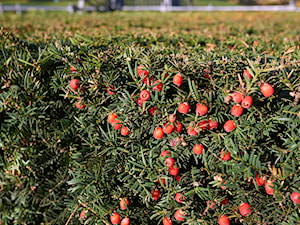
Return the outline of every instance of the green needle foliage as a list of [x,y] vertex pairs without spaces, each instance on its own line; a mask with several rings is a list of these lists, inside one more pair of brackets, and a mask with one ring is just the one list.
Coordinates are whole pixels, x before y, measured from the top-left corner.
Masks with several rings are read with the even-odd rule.
[[[115,212],[123,218],[130,218],[130,224],[162,224],[162,219],[167,216],[172,219],[174,224],[217,224],[220,216],[227,215],[231,224],[299,224],[299,204],[295,204],[290,197],[293,192],[299,192],[300,126],[300,96],[299,41],[286,43],[283,38],[272,33],[273,39],[265,39],[252,28],[243,27],[246,33],[237,32],[233,26],[228,26],[228,36],[221,37],[220,32],[210,36],[180,33],[175,35],[152,33],[143,36],[132,31],[110,35],[88,36],[80,32],[64,38],[59,34],[46,40],[19,36],[5,28],[1,28],[0,57],[0,153],[1,158],[0,165],[0,220],[2,224],[111,224],[110,217]],[[235,104],[231,98],[234,92],[239,92],[244,96],[252,96],[253,104],[237,118],[230,111]],[[153,133],[156,128],[168,124],[169,115],[174,113],[183,127],[183,131],[164,134],[162,139],[154,138]],[[161,154],[164,150],[169,152],[179,170],[179,176],[171,176]],[[256,177],[274,182],[273,195],[268,195]],[[265,98],[259,87],[265,82],[271,84],[275,94]],[[242,202],[248,203],[252,210],[250,215],[242,216],[238,210]],[[200,116],[195,113],[198,102],[208,106],[207,114]],[[178,105],[183,102],[189,103],[190,109],[187,114],[178,113]],[[151,98],[138,105],[141,90],[148,90]],[[184,83],[179,87],[173,84],[173,75],[180,73]],[[184,220],[180,223],[173,217],[179,208],[185,212]],[[233,120],[236,128],[227,133],[223,126],[228,120]],[[205,147],[201,155],[193,154],[194,144],[201,144]],[[120,208],[120,198],[126,198],[130,201],[125,211]],[[116,113],[118,122],[109,124],[108,115]],[[78,79],[79,83],[77,89],[70,86],[71,79]],[[176,193],[182,193],[184,200],[180,203],[175,200]],[[231,155],[231,159],[222,161],[222,151]],[[156,188],[160,191],[159,198],[155,200],[153,193]],[[125,126],[129,129],[129,135],[120,134]],[[214,208],[209,208],[207,201],[214,202]],[[82,109],[77,108],[76,103],[85,104]],[[189,129],[195,129],[196,135],[190,135]],[[150,113],[154,106],[157,110],[154,115]],[[214,130],[211,121],[218,122]],[[244,75],[246,69],[252,77]],[[79,216],[84,210],[86,218]],[[120,129],[115,129],[117,124],[121,124]],[[226,198],[229,204],[222,204]]]

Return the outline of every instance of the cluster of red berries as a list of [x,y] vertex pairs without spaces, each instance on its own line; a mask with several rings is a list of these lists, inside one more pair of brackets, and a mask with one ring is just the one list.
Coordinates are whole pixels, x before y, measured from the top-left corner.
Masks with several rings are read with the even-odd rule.
[[[110,216],[110,220],[112,224],[119,224],[120,222],[121,221],[121,225],[129,225],[130,223],[130,219],[127,217],[123,218],[122,221],[121,220],[121,215],[115,212]],[[120,201],[120,207],[122,210],[126,210],[128,208],[129,204],[129,200],[126,198],[122,198]]]
[[[77,92],[78,90],[79,87],[80,89],[80,84],[78,79],[72,79],[70,82],[69,87],[70,85],[70,89],[68,89],[72,92],[75,92],[73,91]],[[75,105],[76,105],[76,107],[80,109],[84,109],[85,108],[85,104],[83,103],[79,100],[80,101],[77,101]],[[85,89],[83,86],[80,90],[80,92],[84,92],[85,90]]]
[[109,123],[113,126],[115,130],[120,130],[121,128],[121,135],[123,136],[127,136],[129,133],[129,129],[125,126],[122,127],[122,123],[116,118],[118,118],[116,113],[110,113],[107,118],[108,123]]

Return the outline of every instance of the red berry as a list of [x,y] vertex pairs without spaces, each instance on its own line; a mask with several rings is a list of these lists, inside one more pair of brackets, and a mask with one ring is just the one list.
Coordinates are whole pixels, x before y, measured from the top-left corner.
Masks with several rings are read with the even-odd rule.
[[185,200],[185,198],[183,194],[181,193],[176,193],[175,198],[175,199],[178,203],[182,203],[183,200]]
[[202,154],[204,147],[202,144],[195,144],[193,148],[194,155],[195,154],[199,155]]
[[136,100],[136,102],[141,108],[143,106],[143,102],[145,102],[140,98]]
[[180,103],[178,107],[178,112],[180,113],[187,114],[189,111],[190,107],[189,103],[185,102],[184,103]]
[[126,218],[123,218],[120,225],[129,225],[130,223],[130,219],[128,217],[124,217]]
[[169,134],[173,132],[174,128],[174,126],[170,123],[165,123],[163,129],[164,133]]
[[88,219],[87,218],[87,216],[85,215],[88,211],[87,210],[83,210],[80,214],[80,218],[84,220]]
[[157,91],[160,92],[162,90],[163,86],[163,85],[160,80],[158,80],[154,82],[153,85],[152,89],[153,91]]
[[229,201],[226,197],[225,199],[221,201],[222,206],[223,205],[227,205]]
[[176,115],[174,114],[170,114],[169,116],[169,120],[172,124],[173,123],[176,121]]
[[211,201],[207,200],[207,207],[211,208],[209,209],[214,209],[216,206],[216,202],[215,201]]
[[154,107],[153,107],[149,109],[149,111],[152,117],[153,116],[154,116],[155,113],[158,113],[158,108]]
[[149,71],[144,68],[145,67],[141,65],[137,67],[137,71],[139,76],[142,78],[142,77],[147,78],[149,75]]
[[252,79],[252,77],[248,70],[245,70],[243,74],[244,77],[246,77],[246,76],[250,79]]
[[112,91],[115,90],[114,86],[111,85],[107,87],[107,91],[109,95],[113,95],[116,94]]
[[209,119],[208,124],[208,129],[211,130],[219,128],[218,127],[218,122],[216,121],[212,121],[212,119]]
[[252,97],[248,96],[246,96],[242,101],[242,107],[246,109],[248,108],[252,105],[253,101]]
[[128,208],[127,207],[129,204],[129,200],[126,198],[122,198],[120,201],[120,208],[124,210]]
[[230,225],[230,221],[226,215],[222,215],[224,216],[221,216],[218,220],[219,225]]
[[120,222],[120,215],[117,213],[113,213],[110,217],[111,223],[114,224],[119,224]]
[[207,125],[208,127],[208,122],[205,120],[201,121],[198,123],[199,128],[203,129],[201,130],[206,130]]
[[169,171],[170,175],[175,176],[178,174],[179,170],[179,168],[175,166],[176,167],[173,166],[171,167],[169,167]]
[[239,211],[242,216],[246,216],[250,215],[250,214],[252,210],[250,207],[251,206],[247,203],[242,203],[239,207]]
[[220,156],[222,160],[227,161],[231,159],[231,155],[229,151],[225,152],[225,155],[222,149],[221,151]]
[[230,132],[236,128],[235,123],[233,120],[230,120],[226,122],[223,127],[224,127],[224,130],[229,133]]
[[267,194],[269,195],[273,195],[274,194],[274,190],[273,187],[274,189],[274,184],[269,180],[265,183],[265,189]]
[[173,79],[173,83],[177,86],[180,87],[182,85],[183,79],[181,75],[179,74],[175,74],[177,75],[174,75]]
[[241,116],[243,112],[243,107],[239,104],[237,104],[233,106],[231,110],[231,113],[232,115],[237,117]]
[[210,78],[210,76],[207,69],[204,69],[204,74],[205,78]]
[[162,178],[161,177],[160,175],[158,178],[158,182],[161,186],[161,181],[164,185],[166,183],[166,179]]
[[167,217],[165,217],[162,219],[163,225],[172,225],[172,220],[170,219],[166,216]]
[[158,127],[154,130],[153,135],[155,139],[162,139],[164,135],[163,129],[160,127]]
[[241,103],[243,99],[243,97],[241,93],[237,92],[233,93],[233,94],[232,98],[235,103]]
[[165,165],[168,167],[173,167],[173,166],[175,162],[175,161],[172,157],[168,157],[170,158],[165,159]]
[[161,154],[161,158],[162,157],[170,156],[170,152],[166,150],[162,152],[161,152],[160,156]]
[[159,198],[160,193],[159,189],[154,189],[156,190],[152,190],[151,193],[154,200],[158,200]]
[[85,104],[83,103],[82,105],[81,102],[76,102],[76,104],[75,104],[78,109],[84,109],[85,108]]
[[[227,183],[227,180],[224,181],[224,179],[221,180],[220,184],[226,184]],[[227,188],[225,186],[222,186],[222,185],[220,186],[222,190],[223,189],[223,190]],[[223,182],[224,181],[224,182]]]
[[259,174],[259,173],[257,173],[256,178],[256,182],[258,186],[261,186],[265,184],[265,178],[264,177],[260,177]]
[[143,101],[147,101],[150,97],[150,95],[149,91],[145,90],[141,91],[140,95],[140,99]]
[[181,177],[177,174],[175,177],[175,180],[179,182]]
[[181,123],[177,121],[174,127],[174,130],[179,133],[182,131],[182,124]]
[[199,103],[198,102],[196,109],[196,114],[199,116],[204,116],[208,111],[208,107],[206,105]]
[[108,116],[107,121],[111,124],[114,122],[117,117],[116,113],[110,113]]
[[183,222],[185,214],[184,211],[182,209],[178,209],[175,213],[175,218],[176,220],[181,222],[182,220]]
[[273,95],[274,91],[273,87],[268,83],[263,83],[260,88],[260,89],[262,93],[265,97],[271,97],[269,96]]
[[188,127],[187,132],[188,134],[192,136],[196,136],[198,133],[197,129],[192,127]]
[[114,120],[113,124],[112,122],[112,126],[113,126],[115,130],[119,130],[120,129],[122,125],[120,121],[116,119],[117,120]]
[[121,133],[122,136],[127,136],[129,134],[129,130],[125,125],[123,128],[122,126]]
[[71,64],[70,69],[73,73],[76,73],[77,71],[76,67],[75,69]]
[[300,193],[299,193],[295,191],[296,192],[293,192],[290,196],[291,200],[296,204],[299,204],[300,202]]
[[69,82],[71,83],[69,84],[72,89],[76,91],[77,91],[77,87],[78,88],[80,84],[79,85],[79,80],[77,79],[73,79]]

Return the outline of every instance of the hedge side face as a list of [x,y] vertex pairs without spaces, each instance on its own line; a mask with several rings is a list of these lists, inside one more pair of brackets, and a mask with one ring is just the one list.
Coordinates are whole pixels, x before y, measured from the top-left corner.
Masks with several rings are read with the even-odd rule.
[[[132,32],[117,38],[89,38],[79,34],[73,38],[61,38],[44,44],[42,40],[27,42],[1,29],[1,73],[0,114],[1,160],[0,219],[3,224],[111,224],[117,217],[111,218],[112,213],[118,213],[121,218],[130,217],[130,224],[162,224],[166,217],[171,218],[174,224],[217,224],[220,217],[226,214],[232,224],[296,224],[299,220],[299,205],[291,197],[292,193],[299,192],[300,108],[299,103],[300,91],[299,46],[294,43],[283,44],[283,39],[273,41],[271,50],[268,44],[255,42],[259,37],[255,34],[248,36],[248,42],[237,40],[220,40],[181,34],[174,37],[161,36],[159,41],[153,34],[139,39]],[[174,84],[173,79],[176,74],[181,74],[182,85]],[[125,197],[129,202],[125,209],[120,208],[120,201]],[[263,84],[268,84],[274,89],[260,90]],[[269,181],[274,187],[267,191],[264,184]],[[176,122],[169,122],[170,114],[176,114]],[[74,79],[78,79],[76,85],[69,83]],[[244,34],[233,33],[238,39]],[[182,130],[178,132],[179,121],[182,125]],[[183,214],[183,222],[178,221]]]

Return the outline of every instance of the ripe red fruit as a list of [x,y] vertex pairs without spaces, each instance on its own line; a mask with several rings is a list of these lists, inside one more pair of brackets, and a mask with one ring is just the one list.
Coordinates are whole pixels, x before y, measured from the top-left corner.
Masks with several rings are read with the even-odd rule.
[[252,77],[248,70],[245,70],[243,74],[244,77],[246,77],[246,76],[250,79],[252,79]]
[[162,139],[164,135],[163,129],[160,127],[158,127],[154,130],[153,135],[155,139]]
[[198,133],[197,129],[192,127],[188,127],[187,132],[188,134],[192,136],[196,136]]
[[230,225],[230,221],[226,215],[222,215],[224,216],[221,216],[218,220],[219,225]]
[[87,218],[87,216],[85,215],[87,212],[87,210],[83,210],[80,214],[80,218],[84,220],[88,219]]
[[158,200],[159,198],[160,193],[159,189],[154,189],[156,190],[152,190],[151,193],[154,200]]
[[170,152],[166,150],[162,152],[161,152],[160,156],[161,154],[161,158],[162,157],[170,156]]
[[221,201],[222,206],[223,205],[227,205],[229,201],[226,197],[225,199]]
[[76,73],[77,71],[76,67],[75,69],[71,64],[70,69],[72,72],[72,73]]
[[175,198],[175,199],[178,203],[182,203],[183,200],[185,200],[185,196],[181,193],[176,193]]
[[172,157],[168,157],[170,158],[165,159],[165,165],[168,167],[173,167],[173,166],[175,162],[175,161]]
[[274,189],[274,184],[269,180],[265,183],[265,189],[267,194],[269,195],[273,195],[274,194],[274,190],[273,187]]
[[265,97],[271,97],[269,96],[273,95],[274,91],[274,88],[268,83],[263,83],[260,88],[260,89],[262,93]]
[[179,168],[175,166],[176,167],[173,166],[171,167],[169,167],[169,171],[170,175],[175,176],[178,174],[179,170]]
[[149,75],[149,71],[144,68],[144,66],[140,65],[137,67],[137,72],[140,77],[143,78],[141,77],[147,78]]
[[[76,91],[77,91],[77,87],[78,88],[80,84],[79,85],[79,80],[77,79],[73,79],[69,82],[71,83],[69,84],[72,89]],[[71,88],[70,90],[72,91]]]
[[242,107],[246,109],[248,108],[252,105],[253,101],[252,97],[248,96],[246,96],[242,101]]
[[108,116],[107,120],[109,124],[110,122],[110,124],[114,123],[114,122],[117,117],[116,113],[110,113]]
[[[260,173],[257,173],[256,178],[256,182],[258,186],[261,186],[265,184],[265,178],[264,177],[260,177],[259,174]],[[254,184],[254,181],[253,182]]]
[[208,107],[206,105],[199,103],[198,103],[196,107],[196,114],[199,116],[204,116],[208,111]]
[[182,131],[182,127],[183,127],[181,123],[177,121],[174,127],[174,130],[179,133]]
[[208,122],[205,120],[201,121],[198,123],[198,125],[202,130],[206,130],[207,125],[208,127]]
[[190,107],[189,103],[185,102],[184,103],[180,103],[178,107],[178,112],[180,113],[187,114],[189,111]]
[[120,225],[129,225],[130,223],[130,219],[128,217],[124,217],[126,218],[123,218]]
[[177,75],[174,75],[173,79],[173,83],[177,86],[178,86],[178,87],[182,85],[183,79],[181,75],[179,74],[175,74]]
[[169,120],[172,124],[173,123],[176,121],[176,115],[174,114],[170,114],[169,116]]
[[226,122],[223,127],[224,127],[224,130],[229,133],[230,132],[236,128],[235,123],[233,120],[230,120]]
[[181,176],[177,174],[175,177],[175,180],[179,182],[181,177],[179,177]]
[[290,196],[291,200],[296,204],[299,204],[300,202],[300,193],[299,193],[295,191],[296,192],[293,192]]
[[231,155],[229,151],[228,151],[224,153],[222,149],[220,155],[220,156],[222,160],[227,161],[231,159]]
[[152,117],[153,116],[154,116],[155,113],[158,113],[158,108],[154,107],[153,107],[149,109],[149,111]]
[[140,95],[140,99],[143,101],[147,101],[150,97],[150,95],[149,91],[145,90],[141,91]]
[[145,102],[140,98],[136,100],[136,102],[141,108],[143,106],[143,102]]
[[124,210],[128,208],[127,207],[129,204],[129,200],[126,198],[122,198],[120,201],[120,208]]
[[239,211],[242,216],[246,216],[250,215],[250,214],[252,210],[250,207],[251,206],[247,203],[242,203],[239,207]]
[[[226,184],[227,183],[227,180],[224,181],[224,179],[221,180],[220,184],[224,183],[223,184]],[[221,189],[223,189],[223,190],[227,188],[225,186],[220,186]],[[224,182],[223,181],[224,181]]]
[[158,178],[158,182],[161,186],[161,181],[164,185],[166,183],[166,179],[162,178],[161,177],[160,175]]
[[116,94],[112,91],[116,89],[113,87],[115,86],[111,85],[107,87],[107,91],[109,95],[113,95]]
[[174,128],[174,126],[170,123],[165,123],[163,129],[164,133],[169,134],[173,132]]
[[204,74],[205,78],[210,78],[210,76],[207,69],[204,69]]
[[241,103],[243,99],[243,97],[241,93],[237,92],[233,93],[233,94],[232,98],[235,103]]
[[114,224],[119,224],[120,220],[120,215],[117,213],[113,213],[110,217],[111,223]]
[[243,107],[239,104],[237,104],[233,106],[231,110],[231,113],[232,115],[237,117],[241,116],[243,112]]
[[125,125],[123,128],[122,126],[121,133],[122,136],[127,136],[129,134],[129,130]]
[[194,155],[195,154],[199,155],[202,154],[204,147],[202,144],[195,144],[193,148]]
[[214,209],[216,206],[216,202],[215,201],[211,201],[207,200],[207,207],[211,208],[209,209]]
[[212,119],[209,119],[208,124],[208,129],[211,130],[219,128],[218,127],[218,122],[216,121],[212,121]]
[[181,222],[182,221],[184,220],[185,213],[182,209],[178,209],[175,213],[175,218],[176,220]]
[[162,219],[163,225],[172,225],[172,220],[170,219],[166,216],[167,217],[165,217]]
[[152,89],[153,91],[157,91],[160,92],[162,90],[163,86],[163,85],[160,80],[158,80],[154,82],[153,85]]
[[76,104],[75,104],[78,109],[84,109],[85,108],[85,104],[83,103],[82,105],[81,102],[76,102]]
[[120,121],[116,119],[117,120],[114,120],[113,124],[112,122],[112,126],[113,126],[115,130],[119,130],[120,129],[122,125]]

